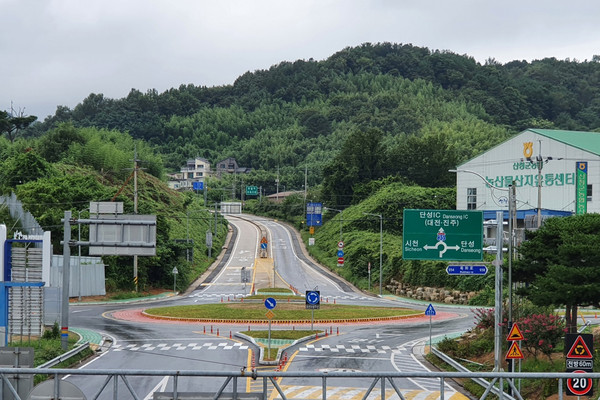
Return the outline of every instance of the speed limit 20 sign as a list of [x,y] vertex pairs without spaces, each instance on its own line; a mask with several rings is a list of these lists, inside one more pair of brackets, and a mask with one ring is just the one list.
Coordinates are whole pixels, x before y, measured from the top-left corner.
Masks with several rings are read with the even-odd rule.
[[585,376],[586,371],[580,370],[572,371],[580,376],[573,378],[567,378],[567,394],[575,396],[588,396],[592,395],[592,387],[593,389],[592,379]]

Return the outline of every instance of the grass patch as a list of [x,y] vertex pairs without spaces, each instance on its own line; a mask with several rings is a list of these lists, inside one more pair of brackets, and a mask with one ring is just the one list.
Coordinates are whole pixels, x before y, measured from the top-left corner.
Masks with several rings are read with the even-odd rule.
[[302,304],[305,304],[305,300],[304,296],[294,296],[290,291],[283,293],[279,293],[275,292],[268,294],[263,293],[263,294],[250,295],[244,297],[244,301],[251,300],[259,300],[263,304],[265,299],[269,297],[278,300],[278,304],[283,301],[298,302],[302,302]]
[[[8,347],[30,347],[34,349],[34,367],[37,367],[65,353],[62,348],[62,341],[57,328],[46,331],[42,337],[31,337],[21,340],[14,340],[8,343]],[[93,355],[94,353],[88,346],[88,348],[53,367],[55,368],[68,368]],[[68,344],[68,350],[73,349],[78,341],[78,336],[69,331]],[[49,377],[46,375],[34,375],[34,385],[42,382]]]
[[[271,330],[271,339],[296,340],[314,335],[323,333],[323,330]],[[279,348],[278,346],[271,346],[270,352],[267,344],[263,343],[259,343],[259,345],[262,349],[263,353],[263,360],[270,361],[276,360]],[[269,330],[256,330],[254,331],[245,331],[240,333],[256,339],[268,339],[269,334]]]
[[267,347],[263,347],[263,360],[268,361],[273,361],[277,359],[277,355],[279,350],[279,348],[275,347],[271,347],[270,351]]
[[[145,310],[148,315],[192,319],[232,319],[255,320],[265,320],[267,311],[263,304],[249,303],[227,303],[150,308]],[[321,304],[321,308],[314,311],[314,321],[327,320],[396,317],[422,314],[422,312],[404,308],[372,307],[367,307],[348,305]],[[306,310],[304,303],[285,303],[281,302],[272,310],[275,315],[273,319],[277,321],[298,320],[311,320],[311,310]]]
[[116,292],[108,296],[109,301],[110,300],[123,300],[134,299],[152,296],[153,294],[149,292],[147,292],[123,291],[125,292]]
[[[271,339],[277,339],[296,340],[319,333],[319,334],[323,332],[322,330],[271,330]],[[248,331],[240,332],[247,336],[258,339],[264,339],[268,338],[268,330],[257,330],[253,331]]]
[[278,293],[282,294],[293,295],[293,293],[290,289],[286,288],[262,288],[264,289],[260,289],[257,291],[260,295],[260,293]]

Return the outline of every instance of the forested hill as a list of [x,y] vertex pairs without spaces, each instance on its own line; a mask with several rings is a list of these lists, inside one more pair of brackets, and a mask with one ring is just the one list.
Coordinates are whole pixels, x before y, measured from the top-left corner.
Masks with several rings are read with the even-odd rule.
[[[322,171],[340,151],[352,132],[375,130],[381,133],[381,142],[373,145],[385,148],[385,157],[401,157],[406,137],[417,141],[413,145],[425,150],[432,144],[451,149],[450,162],[461,161],[487,149],[510,134],[531,127],[582,130],[598,130],[600,126],[600,59],[596,55],[592,61],[561,61],[551,58],[531,62],[517,61],[501,64],[491,60],[482,65],[469,56],[407,45],[385,43],[347,48],[322,61],[306,60],[283,62],[268,69],[244,73],[232,85],[217,87],[185,85],[159,93],[155,89],[144,93],[134,89],[123,99],[109,99],[100,94],[91,94],[73,109],[58,107],[55,115],[29,128],[28,134],[38,136],[64,122],[72,121],[75,126],[91,126],[118,130],[157,145],[168,168],[176,170],[190,157],[202,156],[214,163],[225,157],[234,156],[241,165],[273,173],[280,167],[287,176],[289,187],[301,187],[304,165],[315,171],[311,176],[319,184]],[[375,178],[396,173],[396,168],[384,162]],[[408,176],[418,182],[418,177]]]

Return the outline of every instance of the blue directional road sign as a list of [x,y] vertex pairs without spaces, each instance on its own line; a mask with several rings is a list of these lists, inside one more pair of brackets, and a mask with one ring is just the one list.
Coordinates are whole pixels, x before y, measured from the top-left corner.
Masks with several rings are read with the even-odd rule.
[[277,304],[275,299],[270,297],[266,299],[264,305],[265,303],[265,307],[270,310],[275,308],[276,304]]
[[435,316],[436,314],[436,312],[432,304],[429,304],[429,305],[426,310],[425,313],[426,316]]
[[197,191],[204,190],[204,182],[192,182],[193,190]]
[[344,254],[343,250],[338,250],[337,253],[337,257],[343,257],[344,255]]
[[483,265],[450,265],[445,269],[449,275],[486,275],[488,271],[487,266]]
[[261,248],[261,249],[266,250],[267,248],[267,243],[262,243],[260,244]]
[[319,309],[320,307],[320,291],[314,290],[310,290],[305,292],[306,309]]
[[307,226],[322,226],[322,203],[312,202],[308,202],[306,208]]

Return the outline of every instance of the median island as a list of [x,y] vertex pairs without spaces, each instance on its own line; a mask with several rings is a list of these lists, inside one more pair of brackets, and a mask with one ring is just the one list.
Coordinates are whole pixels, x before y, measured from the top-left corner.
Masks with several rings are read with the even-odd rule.
[[[320,303],[320,308],[316,310],[307,310],[304,298],[299,296],[273,296],[277,301],[277,306],[272,311],[272,315],[270,319],[273,323],[310,323],[314,317],[314,322],[360,322],[390,320],[422,316],[424,312],[405,308],[377,307]],[[149,317],[156,318],[219,322],[268,322],[269,318],[267,314],[269,310],[265,306],[261,296],[252,296],[251,298],[223,303],[151,308],[145,309],[144,314]]]
[[[145,315],[151,318],[211,323],[248,324],[248,330],[240,333],[247,340],[249,336],[260,349],[260,363],[273,362],[281,357],[285,348],[299,340],[318,339],[320,335],[334,334],[333,328],[322,330],[313,328],[313,324],[334,323],[369,323],[378,321],[391,322],[407,318],[423,316],[423,311],[397,307],[378,307],[336,304],[321,300],[318,309],[307,309],[305,298],[283,289],[277,290],[270,289],[257,295],[211,304],[148,308],[144,311]],[[251,329],[249,325],[265,323],[265,327],[270,321],[269,330]],[[278,330],[270,331],[271,324],[284,326]],[[268,309],[265,302],[268,298],[269,305],[275,301],[276,305]],[[296,329],[296,325],[307,325],[310,329]]]

